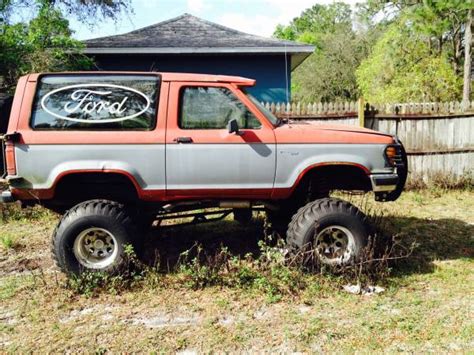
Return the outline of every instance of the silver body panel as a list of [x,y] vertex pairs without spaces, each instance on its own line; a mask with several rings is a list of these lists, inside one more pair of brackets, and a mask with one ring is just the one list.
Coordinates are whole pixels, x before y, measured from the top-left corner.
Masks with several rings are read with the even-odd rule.
[[387,145],[381,144],[283,144],[277,146],[277,165],[275,181],[275,188],[285,188],[293,186],[300,174],[307,168],[328,163],[345,163],[361,165],[365,167],[374,174],[381,173],[390,173],[394,170],[390,168],[385,168],[384,151]]
[[172,144],[166,146],[166,162],[167,188],[171,190],[184,189],[241,189],[256,188],[261,189],[273,187],[275,172],[275,144]]
[[58,177],[65,172],[81,170],[116,170],[126,172],[133,176],[143,190],[234,189],[251,189],[288,188],[293,186],[302,172],[309,167],[330,163],[345,163],[361,165],[370,170],[371,174],[384,174],[393,173],[393,169],[385,167],[384,152],[385,144],[264,144],[257,144],[152,144],[62,145],[15,145],[15,152],[18,175],[24,178],[30,189],[50,189]]
[[140,145],[136,144],[78,145],[60,145],[15,145],[15,151],[17,174],[21,176],[35,189],[47,189],[52,187],[58,176],[68,171],[87,170],[119,170],[131,174],[142,189],[159,190],[165,189],[165,144],[148,144]]

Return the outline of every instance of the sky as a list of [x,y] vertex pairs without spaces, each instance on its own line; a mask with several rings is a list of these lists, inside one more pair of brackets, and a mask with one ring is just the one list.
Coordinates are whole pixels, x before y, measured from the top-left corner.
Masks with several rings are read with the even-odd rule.
[[[262,36],[270,37],[278,24],[286,25],[303,11],[316,3],[327,4],[334,2],[330,0],[132,0],[133,14],[124,15],[116,24],[112,21],[104,21],[91,28],[73,19],[69,20],[71,27],[75,32],[74,37],[80,40],[125,33],[175,17],[186,12],[213,22],[245,32]],[[344,2],[354,5],[357,0],[349,0]]]

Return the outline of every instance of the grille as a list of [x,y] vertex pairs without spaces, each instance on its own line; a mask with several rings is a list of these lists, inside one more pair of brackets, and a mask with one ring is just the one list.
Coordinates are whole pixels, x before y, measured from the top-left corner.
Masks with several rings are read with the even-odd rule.
[[397,145],[396,147],[395,145],[396,150],[396,154],[393,160],[394,160],[397,168],[405,167],[403,166],[405,165],[404,162],[403,155],[402,151],[401,146]]

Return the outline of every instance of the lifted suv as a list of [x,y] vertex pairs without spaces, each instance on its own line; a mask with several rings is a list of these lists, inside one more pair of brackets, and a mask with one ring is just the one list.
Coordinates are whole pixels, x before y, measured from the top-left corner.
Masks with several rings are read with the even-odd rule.
[[64,215],[54,232],[53,249],[56,263],[65,272],[76,273],[86,270],[114,270],[122,265],[124,244],[138,245],[143,229],[173,213],[216,207],[233,209],[235,218],[241,221],[249,220],[255,207],[264,207],[276,229],[284,226],[289,247],[298,250],[308,245],[314,246],[320,261],[327,264],[354,263],[367,241],[368,231],[363,214],[349,203],[329,197],[330,190],[374,191],[377,201],[392,201],[398,198],[406,182],[407,162],[403,147],[397,138],[371,130],[350,126],[295,124],[278,119],[244,90],[256,81],[240,77],[167,73],[89,72],[85,73],[33,74],[22,77],[18,83],[3,144],[5,166],[4,177],[10,188],[1,194],[1,202],[21,201],[23,205],[39,204]]

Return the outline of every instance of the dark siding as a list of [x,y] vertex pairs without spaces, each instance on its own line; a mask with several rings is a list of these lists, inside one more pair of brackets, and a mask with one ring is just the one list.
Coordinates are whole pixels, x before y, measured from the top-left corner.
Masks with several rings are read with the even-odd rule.
[[290,57],[287,62],[287,79],[285,79],[285,59],[284,55],[221,55],[207,56],[203,55],[197,56],[186,55],[174,56],[120,55],[99,55],[95,57],[98,68],[102,70],[113,70],[150,71],[199,73],[229,75],[236,75],[256,79],[258,84],[253,88],[248,90],[261,101],[282,102],[287,101],[287,90],[289,96],[290,84]]

